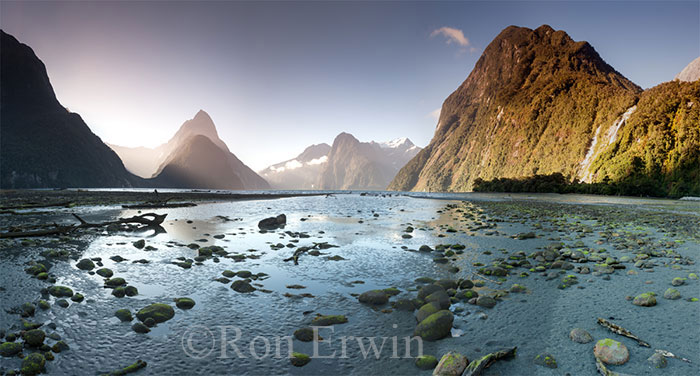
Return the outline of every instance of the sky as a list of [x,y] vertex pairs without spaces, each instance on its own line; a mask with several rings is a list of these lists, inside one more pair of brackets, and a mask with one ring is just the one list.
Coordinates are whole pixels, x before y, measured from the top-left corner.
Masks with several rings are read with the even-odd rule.
[[385,141],[405,136],[423,148],[433,135],[442,101],[466,79],[485,47],[505,26],[514,25],[535,28],[543,24],[566,31],[574,40],[586,40],[618,71],[645,89],[670,80],[700,53],[700,1],[613,1],[367,2],[283,2],[89,1],[13,2],[4,0],[0,2],[0,27],[32,48],[45,65],[60,103],[81,115],[92,130],[106,142],[126,146],[156,146],[167,141],[183,123],[202,109],[209,113],[230,150],[255,170],[295,157],[309,145],[324,142],[331,144],[338,132],[350,132],[362,141]]

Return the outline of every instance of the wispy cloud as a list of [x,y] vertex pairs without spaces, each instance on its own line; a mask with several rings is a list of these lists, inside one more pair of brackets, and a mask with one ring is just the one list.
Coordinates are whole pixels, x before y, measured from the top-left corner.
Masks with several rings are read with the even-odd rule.
[[441,112],[441,108],[438,108],[430,112],[428,116],[434,119],[434,120],[438,120],[440,116]]
[[431,32],[430,37],[435,37],[441,35],[446,38],[446,43],[450,44],[454,43],[462,47],[467,47],[471,45],[469,40],[464,35],[463,31],[459,29],[448,27],[442,27]]

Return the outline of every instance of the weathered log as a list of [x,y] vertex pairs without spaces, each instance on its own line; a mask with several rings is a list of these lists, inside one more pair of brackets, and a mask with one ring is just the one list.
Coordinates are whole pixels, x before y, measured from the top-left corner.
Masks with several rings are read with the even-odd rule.
[[651,346],[637,337],[627,330],[602,318],[597,319],[598,324],[608,329],[614,333],[624,336],[637,341],[640,346],[647,347]]
[[496,361],[502,359],[510,358],[514,357],[516,353],[517,347],[512,348],[488,354],[476,360],[471,361],[462,374],[462,376],[476,376],[480,375],[485,369],[489,367]]
[[74,213],[72,213],[73,217],[77,219],[80,223],[79,225],[72,225],[60,226],[54,223],[52,228],[47,228],[30,231],[10,231],[0,233],[0,238],[38,237],[52,235],[63,235],[84,228],[95,228],[107,226],[114,224],[129,224],[133,223],[143,225],[149,228],[158,228],[163,222],[167,214],[162,214],[148,213],[137,216],[126,218],[122,218],[115,221],[110,221],[98,223],[89,223]]

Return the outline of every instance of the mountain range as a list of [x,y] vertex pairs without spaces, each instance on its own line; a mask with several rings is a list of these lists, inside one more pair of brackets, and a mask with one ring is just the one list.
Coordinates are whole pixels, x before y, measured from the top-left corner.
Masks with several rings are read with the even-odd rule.
[[536,29],[511,26],[503,30],[488,46],[465,81],[444,101],[434,135],[430,143],[401,169],[389,186],[392,190],[445,191],[468,191],[476,179],[515,178],[539,174],[561,173],[570,179],[591,182],[619,181],[631,175],[644,176],[658,183],[660,195],[700,194],[700,81],[688,82],[675,80],[644,91],[606,63],[589,43],[574,41],[563,31],[544,25]]
[[366,189],[381,190],[385,189],[393,177],[403,165],[416,155],[421,149],[413,144],[408,138],[401,138],[382,143],[374,142],[361,142],[349,133],[342,132],[338,135],[331,146],[325,143],[311,146],[306,149],[296,158],[273,165],[259,172],[275,189],[314,189],[333,190]]
[[205,111],[201,110],[192,119],[185,121],[169,141],[155,148],[136,147],[132,148],[113,145],[109,145],[124,162],[128,170],[144,178],[152,178],[155,186],[174,188],[200,188],[241,190],[242,189],[254,190],[271,188],[268,183],[233,154],[219,137],[214,122]]

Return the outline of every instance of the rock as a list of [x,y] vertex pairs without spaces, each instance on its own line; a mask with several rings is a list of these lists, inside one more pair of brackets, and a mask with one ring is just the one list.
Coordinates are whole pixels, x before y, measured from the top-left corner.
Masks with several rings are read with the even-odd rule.
[[416,284],[417,283],[420,283],[431,284],[435,282],[435,280],[431,278],[427,277],[419,277],[415,279]]
[[674,278],[673,277],[672,283],[671,281],[672,286],[680,286],[684,284],[685,282],[685,278],[681,278],[678,277]]
[[151,328],[156,326],[157,324],[155,320],[151,317],[147,317],[143,322],[147,327]]
[[698,280],[698,275],[695,273],[690,273],[688,276],[688,278],[694,280]]
[[419,252],[432,252],[433,250],[430,246],[426,245],[421,245],[419,248]]
[[414,336],[419,336],[428,341],[433,341],[438,340],[450,335],[454,318],[453,314],[447,310],[442,310],[429,316],[420,322],[417,326],[414,332]]
[[37,329],[33,329],[25,332],[22,336],[23,339],[26,344],[33,347],[38,347],[42,345],[44,341],[46,336],[43,330]]
[[443,257],[434,257],[433,260],[433,262],[440,264],[445,264],[449,262],[449,260],[447,258]]
[[176,307],[184,310],[185,309],[190,309],[195,306],[195,301],[189,298],[177,298],[174,300],[176,304]]
[[490,267],[483,268],[479,270],[479,273],[482,274],[489,276],[496,276],[503,277],[508,275],[508,271],[506,269],[496,266],[488,266]]
[[375,305],[382,305],[388,303],[388,296],[384,291],[380,290],[371,290],[361,294],[358,299],[360,303]]
[[656,352],[650,356],[647,360],[650,364],[653,367],[659,369],[664,368],[667,366],[667,362],[666,358],[662,355]]
[[245,270],[243,270],[236,273],[238,277],[243,278],[249,278],[252,276],[252,272]]
[[633,304],[639,306],[649,307],[654,306],[657,304],[655,296],[655,293],[651,292],[647,292],[636,296],[633,301]]
[[437,366],[438,362],[438,361],[435,356],[429,355],[420,355],[422,356],[418,356],[415,360],[415,366],[422,370],[428,370],[433,369]]
[[440,311],[441,310],[440,305],[434,302],[432,302],[424,305],[420,307],[420,308],[416,314],[416,318],[419,323],[431,315]]
[[476,301],[476,305],[487,308],[493,308],[496,304],[496,300],[490,297],[486,296],[479,296]]
[[0,345],[0,356],[7,357],[12,357],[20,353],[22,349],[22,345],[20,343],[12,342],[5,342],[1,344]]
[[283,227],[286,223],[286,216],[283,214],[281,214],[276,217],[272,217],[266,218],[260,221],[259,221],[258,225],[259,229],[264,230],[269,230],[278,228]]
[[435,284],[430,284],[432,285],[427,285],[423,287],[418,291],[417,298],[420,300],[425,300],[426,297],[431,294],[437,291],[444,291],[444,289],[442,286]]
[[35,311],[35,307],[32,303],[28,302],[26,303],[25,303],[21,306],[22,314],[23,317],[32,316],[34,315]]
[[467,279],[463,280],[459,283],[459,289],[471,289],[474,285],[472,281]]
[[84,296],[82,294],[78,293],[75,293],[71,298],[72,301],[78,303],[83,301],[84,300]]
[[461,376],[468,363],[468,359],[462,355],[455,352],[451,351],[444,355],[443,355],[433,372],[433,376]]
[[681,298],[681,296],[680,292],[676,289],[672,288],[668,288],[663,294],[663,298],[671,300],[676,300]]
[[521,233],[516,235],[516,237],[518,240],[522,240],[536,238],[536,234],[533,232],[528,232],[526,233]]
[[313,329],[309,327],[304,327],[306,328],[301,328],[296,330],[294,333],[294,337],[300,341],[305,342],[310,342],[314,340],[314,336]]
[[309,356],[305,354],[296,352],[292,352],[292,354],[290,360],[291,364],[296,367],[302,367],[309,363],[311,360],[310,356]]
[[251,284],[243,280],[237,280],[232,283],[231,288],[232,289],[237,292],[242,293],[248,293],[252,292],[256,290]]
[[39,300],[38,303],[38,307],[43,310],[47,310],[50,309],[50,304],[45,300]]
[[312,326],[329,326],[331,325],[347,323],[348,319],[343,315],[319,315],[312,320]]
[[105,278],[110,278],[113,276],[113,272],[111,269],[105,268],[101,268],[96,271],[96,275],[97,274]]
[[509,291],[512,293],[519,293],[526,292],[527,290],[527,288],[525,286],[517,284],[513,284],[510,289]]
[[81,259],[76,265],[77,268],[83,270],[91,270],[95,268],[95,265],[92,260],[88,259]]
[[145,241],[144,239],[140,239],[140,240],[135,241],[131,244],[138,249],[143,249],[145,246]]
[[428,295],[425,299],[425,303],[435,303],[439,305],[440,309],[447,309],[451,306],[450,297],[444,290],[440,290]]
[[558,368],[556,360],[551,354],[547,353],[542,353],[537,355],[534,359],[534,364],[550,368]]
[[593,341],[593,337],[585,330],[581,328],[575,328],[573,329],[572,329],[569,335],[570,339],[575,342],[583,344],[592,342]]
[[142,323],[138,322],[137,322],[132,325],[132,330],[137,333],[146,333],[150,332],[150,330],[147,326]]
[[436,281],[435,284],[440,286],[445,290],[452,289],[456,289],[458,286],[457,281],[450,279],[443,279]]
[[126,286],[124,289],[126,295],[131,297],[134,296],[138,295],[138,290],[136,287],[132,286]]
[[232,278],[236,276],[236,272],[234,272],[230,270],[224,270],[222,273],[223,276],[228,278]]
[[70,297],[73,295],[73,291],[69,288],[64,286],[51,286],[48,290],[49,294],[56,297]]
[[44,372],[45,368],[46,358],[40,353],[32,353],[23,359],[21,366],[21,371],[22,375],[37,375]]
[[617,341],[607,338],[598,341],[594,348],[594,356],[607,364],[618,365],[624,364],[629,358],[629,352],[625,345]]
[[117,287],[121,286],[126,285],[126,281],[122,278],[118,277],[116,278],[111,278],[105,281],[104,285],[108,287],[114,288]]
[[61,341],[56,342],[52,347],[51,349],[54,353],[58,353],[69,350],[70,348],[67,343],[61,340]]
[[67,308],[69,305],[68,301],[67,301],[64,299],[60,299],[55,301],[55,304],[63,308]]
[[469,300],[473,298],[478,298],[479,294],[475,291],[467,289],[468,290],[461,290],[455,295],[458,299],[463,300]]
[[161,323],[166,321],[172,318],[175,313],[173,308],[169,305],[161,303],[154,303],[143,308],[136,313],[137,318],[142,321],[144,321],[148,318],[152,318],[157,323]]
[[407,299],[400,299],[392,303],[393,308],[403,311],[414,311],[415,307],[412,301]]
[[125,322],[129,322],[133,320],[133,317],[130,311],[126,309],[120,309],[115,312],[115,315],[120,321]]
[[126,294],[125,288],[120,286],[121,287],[114,288],[112,292],[112,295],[118,298],[123,298]]
[[387,295],[391,297],[391,296],[395,296],[399,294],[400,294],[401,291],[395,287],[392,287],[384,289],[380,290],[382,291]]

